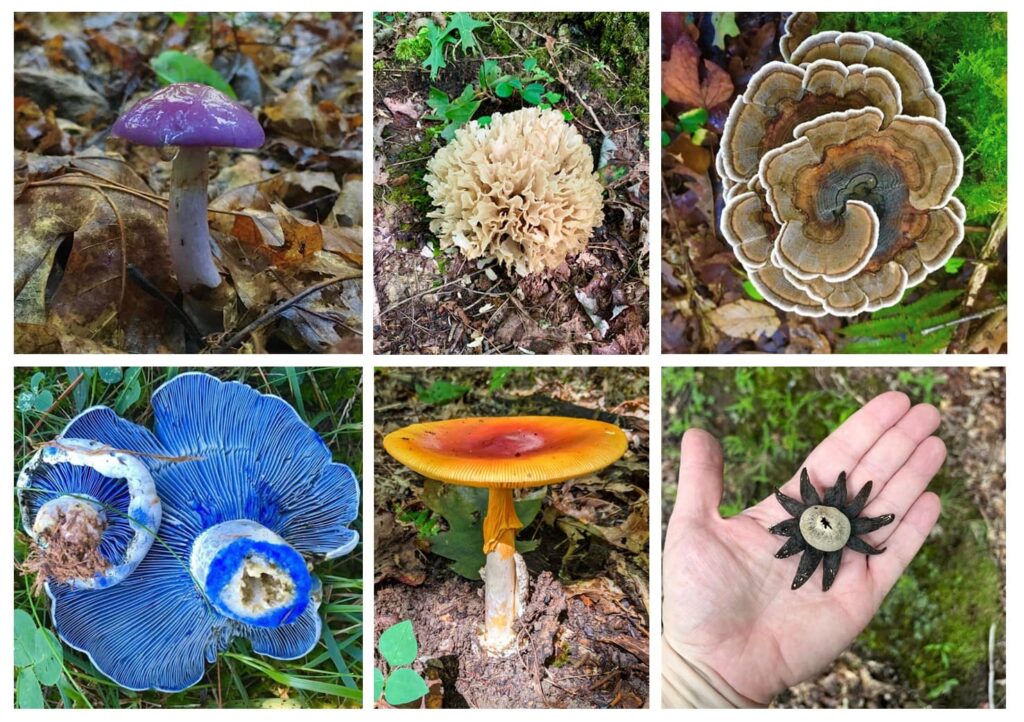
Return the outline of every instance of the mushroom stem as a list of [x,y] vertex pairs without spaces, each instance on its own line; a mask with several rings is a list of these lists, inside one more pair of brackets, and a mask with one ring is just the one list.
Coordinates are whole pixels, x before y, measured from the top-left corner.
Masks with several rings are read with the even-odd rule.
[[313,588],[313,580],[301,555],[277,534],[256,522],[244,519],[236,519],[218,524],[205,530],[193,543],[190,559],[190,571],[211,605],[223,615],[246,624],[261,627],[277,627],[296,621],[308,606]]
[[515,538],[517,530],[523,526],[516,513],[511,488],[492,488],[489,493],[487,514],[483,525],[486,560],[483,576],[485,584],[485,624],[481,644],[488,653],[499,656],[509,652],[514,648],[515,636],[512,625],[522,612],[521,596],[527,582],[526,574],[519,568],[524,565],[515,550]]
[[182,291],[187,295],[197,286],[215,288],[221,284],[221,278],[214,260],[207,213],[208,201],[208,146],[180,146],[173,162],[169,196],[168,227],[169,249],[173,268]]

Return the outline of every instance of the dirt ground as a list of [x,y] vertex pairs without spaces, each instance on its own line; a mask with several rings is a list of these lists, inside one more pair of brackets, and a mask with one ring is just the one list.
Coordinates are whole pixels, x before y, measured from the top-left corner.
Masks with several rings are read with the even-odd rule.
[[[453,53],[435,81],[419,63],[395,60],[395,44],[413,37],[429,15],[395,12],[388,27],[376,26],[374,89],[374,174],[375,352],[380,353],[478,353],[639,354],[648,348],[648,169],[646,102],[632,106],[608,101],[610,96],[624,93],[627,80],[601,63],[594,33],[583,27],[584,14],[475,14],[490,25],[477,33],[483,55]],[[605,192],[604,221],[595,231],[586,249],[551,271],[520,278],[496,266],[485,266],[453,252],[435,252],[426,214],[432,206],[423,181],[426,162],[443,144],[426,102],[432,87],[454,96],[476,81],[482,60],[493,59],[512,70],[527,57],[541,56],[540,64],[556,78],[548,85],[565,96],[563,103],[575,116],[572,121],[593,152]],[[476,117],[519,109],[522,103],[485,96]],[[635,32],[625,42],[646,46],[646,18],[642,36]]]
[[[412,620],[420,652],[414,668],[428,679],[427,707],[520,708],[635,708],[649,705],[648,420],[646,372],[634,369],[517,369],[506,375],[501,369],[379,369],[376,376],[375,515],[375,636],[399,621]],[[623,459],[597,474],[548,488],[536,519],[519,534],[538,546],[524,555],[531,581],[528,606],[519,624],[520,650],[509,658],[495,659],[482,655],[476,638],[483,619],[483,584],[457,575],[443,558],[431,552],[431,533],[422,530],[445,520],[430,514],[423,501],[424,480],[387,456],[379,442],[384,434],[413,422],[473,415],[522,415],[534,413],[585,416],[615,423],[626,432],[630,447]],[[450,398],[437,403],[442,389]]]

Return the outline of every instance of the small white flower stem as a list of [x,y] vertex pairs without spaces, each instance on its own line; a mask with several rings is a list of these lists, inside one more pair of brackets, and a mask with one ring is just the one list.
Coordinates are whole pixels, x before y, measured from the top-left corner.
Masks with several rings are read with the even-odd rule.
[[208,146],[180,146],[173,162],[169,195],[168,228],[169,249],[173,268],[182,291],[188,296],[196,286],[215,288],[221,284],[221,278],[214,259],[207,215],[208,197]]

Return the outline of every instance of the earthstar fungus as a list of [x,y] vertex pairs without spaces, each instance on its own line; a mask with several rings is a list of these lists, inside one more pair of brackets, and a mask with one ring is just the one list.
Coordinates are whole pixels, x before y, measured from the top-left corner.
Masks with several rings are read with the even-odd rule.
[[791,588],[795,590],[804,585],[821,563],[823,570],[822,591],[828,591],[836,578],[842,559],[844,548],[868,555],[878,555],[886,550],[872,547],[859,537],[894,522],[895,517],[892,513],[873,518],[860,516],[870,497],[873,484],[869,480],[852,499],[847,499],[846,472],[840,473],[834,486],[826,490],[822,498],[811,483],[806,467],[800,474],[800,501],[776,491],[775,497],[791,517],[771,527],[769,533],[788,537],[787,541],[774,556],[780,560],[798,553],[802,554]]
[[263,144],[265,137],[261,126],[246,108],[214,88],[197,83],[175,83],[160,89],[140,101],[118,118],[110,132],[133,143],[151,146],[178,146],[178,151],[173,161],[168,202],[168,239],[172,265],[182,291],[187,295],[199,287],[216,288],[222,281],[215,261],[207,214],[208,196],[208,150],[214,146],[253,148]]
[[237,382],[224,382],[203,373],[185,373],[163,384],[152,396],[154,432],[122,419],[106,406],[89,409],[71,421],[58,442],[83,437],[138,458],[150,471],[164,508],[159,536],[137,568],[117,585],[101,590],[81,590],[66,584],[47,583],[57,633],[67,644],[86,653],[100,671],[125,688],[179,691],[201,680],[206,666],[237,637],[249,639],[254,653],[289,660],[306,654],[321,639],[320,584],[308,571],[308,556],[336,557],[350,552],[359,538],[348,526],[358,516],[359,485],[348,466],[332,462],[329,448],[286,402]]
[[560,417],[525,416],[521,417],[468,418],[414,424],[390,433],[384,439],[384,448],[396,460],[425,477],[447,483],[488,489],[488,510],[483,523],[483,549],[487,560],[481,573],[485,583],[485,625],[480,640],[484,650],[497,656],[515,651],[514,622],[523,611],[529,581],[524,561],[515,549],[515,537],[522,524],[516,514],[512,490],[554,484],[598,471],[617,461],[626,451],[628,441],[621,429],[601,421]]

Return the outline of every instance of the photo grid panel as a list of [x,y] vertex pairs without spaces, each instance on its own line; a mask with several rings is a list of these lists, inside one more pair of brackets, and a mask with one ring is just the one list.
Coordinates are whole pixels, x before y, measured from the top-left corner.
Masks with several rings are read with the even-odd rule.
[[1016,372],[1008,372],[1009,3],[981,11],[941,3],[845,10],[679,9],[662,2],[570,8],[360,3],[292,10],[261,0],[205,12],[108,7],[20,9],[6,16],[12,98],[12,332],[3,353],[9,374],[12,710],[26,719],[45,709],[274,710],[379,716],[392,709],[540,710],[554,718],[585,708],[663,720],[713,709],[1006,709],[1009,701],[1006,470],[1017,462],[1006,442]]

